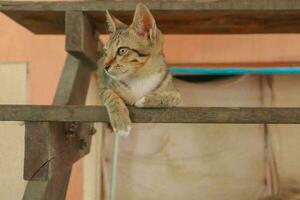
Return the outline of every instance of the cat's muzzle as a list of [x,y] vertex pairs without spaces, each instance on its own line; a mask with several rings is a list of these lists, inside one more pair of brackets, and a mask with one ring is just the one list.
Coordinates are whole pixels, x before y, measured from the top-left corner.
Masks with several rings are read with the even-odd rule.
[[110,69],[111,65],[104,65],[104,69],[107,71]]

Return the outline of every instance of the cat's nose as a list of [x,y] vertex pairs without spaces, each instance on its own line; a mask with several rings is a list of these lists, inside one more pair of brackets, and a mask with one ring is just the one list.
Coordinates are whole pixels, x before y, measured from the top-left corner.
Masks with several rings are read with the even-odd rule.
[[112,65],[107,64],[105,65],[104,66],[105,70],[108,71],[111,66]]
[[105,59],[103,65],[104,63],[104,69],[107,71],[110,69],[112,64],[113,64],[114,60],[114,58],[107,58]]

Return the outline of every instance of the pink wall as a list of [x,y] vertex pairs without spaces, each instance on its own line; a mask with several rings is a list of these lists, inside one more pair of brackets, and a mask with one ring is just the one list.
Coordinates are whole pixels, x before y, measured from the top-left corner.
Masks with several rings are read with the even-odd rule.
[[165,40],[166,54],[167,60],[173,63],[236,63],[259,62],[275,62],[300,61],[300,34],[274,35],[269,35],[211,35],[173,36],[168,36]]
[[[28,62],[29,66],[28,72],[29,82],[29,104],[51,104],[64,62],[66,54],[64,50],[64,36],[42,36],[34,35],[5,16],[0,13],[0,34],[1,32],[0,41],[0,62],[14,62],[19,61],[24,62]],[[69,187],[68,198],[70,200],[81,200],[83,192],[82,189],[82,162],[77,162],[74,166]]]
[[[168,36],[164,39],[166,43],[165,47],[167,59],[170,63],[200,63],[241,62],[270,62],[293,61],[300,61],[300,37],[291,34],[283,36],[279,35],[251,35],[235,36],[231,35],[221,36],[212,35],[198,36]],[[35,35],[31,33],[5,16],[0,13],[0,31],[1,35],[0,40],[0,62],[15,62],[17,61],[28,62],[29,66],[29,104],[50,104],[51,103],[62,68],[66,54],[64,50],[64,36],[43,36]],[[75,166],[72,174],[68,194],[68,200],[82,200],[82,170],[83,164],[79,161]]]

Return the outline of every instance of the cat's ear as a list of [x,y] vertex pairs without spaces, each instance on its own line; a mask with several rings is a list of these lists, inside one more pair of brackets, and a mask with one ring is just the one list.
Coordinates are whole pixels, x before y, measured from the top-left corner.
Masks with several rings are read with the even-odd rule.
[[128,26],[122,22],[112,15],[110,14],[108,10],[106,10],[106,17],[108,29],[109,32],[112,33],[116,31],[116,30],[121,28],[125,28]]
[[152,39],[155,37],[156,33],[156,24],[155,20],[150,11],[143,3],[139,3],[136,7],[136,8],[132,24],[131,25],[131,26],[139,35],[146,36],[150,39]]

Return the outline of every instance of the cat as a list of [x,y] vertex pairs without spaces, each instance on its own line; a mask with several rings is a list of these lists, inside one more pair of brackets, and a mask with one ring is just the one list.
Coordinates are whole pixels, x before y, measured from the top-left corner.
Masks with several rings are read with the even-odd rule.
[[98,62],[98,71],[100,90],[100,97],[107,109],[112,127],[115,133],[126,136],[130,133],[131,127],[131,122],[127,105],[139,107],[173,107],[179,104],[181,100],[180,94],[173,84],[171,75],[168,71],[163,52],[163,39],[162,34],[156,25],[155,20],[148,8],[140,2],[136,7],[132,24],[128,26],[106,11],[108,30],[111,33],[109,39],[104,46],[104,56]]

